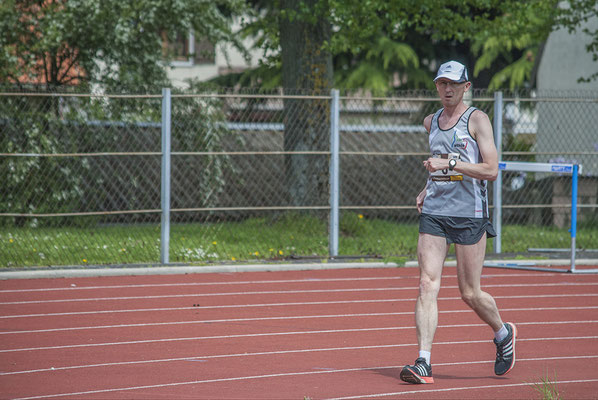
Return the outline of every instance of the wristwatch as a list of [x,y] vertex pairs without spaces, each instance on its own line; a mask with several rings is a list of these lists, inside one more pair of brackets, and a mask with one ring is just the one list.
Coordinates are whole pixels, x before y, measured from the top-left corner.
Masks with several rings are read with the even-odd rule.
[[456,166],[457,160],[455,159],[450,159],[448,163],[449,165],[449,170],[453,171]]

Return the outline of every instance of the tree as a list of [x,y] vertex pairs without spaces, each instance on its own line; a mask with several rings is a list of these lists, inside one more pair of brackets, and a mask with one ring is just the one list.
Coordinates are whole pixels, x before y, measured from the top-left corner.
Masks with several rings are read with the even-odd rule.
[[93,1],[83,0],[5,0],[0,5],[0,29],[3,33],[0,37],[0,81],[16,84],[25,82],[59,86],[81,83],[99,83],[109,88],[124,87],[141,91],[167,84],[165,66],[169,56],[163,52],[163,37],[171,41],[179,34],[186,35],[191,30],[215,43],[232,42],[238,49],[243,49],[241,42],[231,30],[231,17],[243,14],[246,8],[243,0],[198,1],[194,0],[138,0],[134,1],[112,0]]
[[[471,58],[471,43],[477,43],[478,49],[484,49],[484,65],[480,64],[476,72],[492,67],[494,61],[506,62],[497,56],[510,56],[550,30],[557,0],[540,0],[529,2],[514,0],[493,1],[483,0],[395,0],[253,0],[252,4],[260,17],[248,22],[244,32],[256,38],[256,43],[268,56],[269,67],[260,67],[271,76],[276,67],[280,66],[282,87],[286,90],[307,89],[327,93],[333,85],[332,60],[344,61],[348,71],[345,75],[336,73],[347,86],[367,85],[368,89],[388,90],[396,73],[407,72],[422,82],[427,82],[422,73],[432,75],[438,55],[455,56],[454,48],[466,43],[460,56]],[[327,141],[329,122],[325,104],[314,101],[303,114],[298,114],[295,100],[285,101],[285,151],[321,150]],[[286,165],[290,197],[304,204],[323,204],[326,196],[325,161],[314,162],[311,155],[288,155]],[[483,47],[486,40],[505,37],[523,39],[510,48],[496,50]],[[428,53],[418,52],[413,45],[409,46],[408,37],[430,42],[425,47]],[[540,15],[537,22],[530,24],[530,17]]]

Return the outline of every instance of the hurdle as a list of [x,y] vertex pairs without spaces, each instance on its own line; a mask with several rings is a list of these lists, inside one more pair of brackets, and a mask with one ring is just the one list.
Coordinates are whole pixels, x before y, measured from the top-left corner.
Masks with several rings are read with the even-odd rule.
[[[495,209],[494,218],[494,224],[496,229],[497,235],[495,239],[495,248],[498,254],[501,248],[502,220],[502,171],[539,172],[550,173],[569,174],[572,176],[571,189],[571,222],[570,227],[571,247],[570,251],[571,255],[569,269],[557,269],[537,267],[538,263],[533,261],[485,261],[483,266],[488,267],[552,272],[575,273],[589,274],[590,273],[598,273],[598,269],[590,269],[578,270],[576,267],[576,251],[577,209],[578,185],[578,177],[582,172],[582,166],[575,164],[553,163],[520,162],[510,161],[501,161],[499,164],[499,173],[494,188]],[[497,200],[501,203],[497,205]]]

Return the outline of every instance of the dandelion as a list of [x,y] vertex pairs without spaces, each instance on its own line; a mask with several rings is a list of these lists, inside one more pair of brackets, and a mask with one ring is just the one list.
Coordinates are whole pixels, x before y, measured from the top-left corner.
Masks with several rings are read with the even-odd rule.
[[217,245],[217,241],[213,241],[212,243],[213,245]]
[[253,253],[255,256],[259,256],[259,251],[256,251]]
[[361,214],[359,214],[358,217],[359,219],[363,219],[365,217]]
[[279,250],[279,255],[283,255],[285,253],[281,250]]
[[87,259],[83,259],[83,261],[82,259],[83,263],[87,263]]
[[232,262],[233,261],[236,261],[236,258],[235,257],[231,257]]
[[14,241],[11,237],[9,240],[10,243],[13,243]]

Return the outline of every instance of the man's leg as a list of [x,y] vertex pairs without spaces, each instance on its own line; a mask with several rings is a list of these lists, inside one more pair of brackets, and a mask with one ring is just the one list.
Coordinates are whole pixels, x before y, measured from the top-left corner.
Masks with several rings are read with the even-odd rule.
[[448,248],[446,238],[420,233],[418,241],[418,262],[420,271],[419,294],[416,302],[415,315],[418,342],[420,354],[414,365],[408,365],[403,368],[400,375],[401,380],[411,383],[433,383],[432,373],[429,356],[427,360],[421,356],[422,352],[430,353],[438,319],[437,298],[440,287],[442,269]]
[[458,283],[462,298],[476,313],[481,319],[485,322],[496,332],[502,328],[503,324],[496,304],[492,296],[481,290],[481,276],[482,272],[486,246],[486,235],[485,233],[478,243],[471,245],[462,245],[456,244],[455,248],[457,260],[457,267]]
[[498,308],[492,296],[481,290],[481,277],[486,245],[486,233],[477,244],[469,245],[455,245],[456,250],[458,282],[462,298],[476,313],[479,317],[491,327],[495,333],[495,338],[494,342],[497,347],[495,366],[494,370],[497,375],[503,375],[511,371],[515,363],[515,340],[517,335],[516,326],[512,323],[503,324]]
[[434,335],[437,327],[438,317],[437,299],[440,288],[443,264],[447,254],[448,246],[444,237],[435,236],[427,234],[420,234],[418,241],[418,263],[420,271],[419,288],[419,293],[416,301],[415,312],[415,318],[417,333],[418,345],[420,351],[431,351]]

